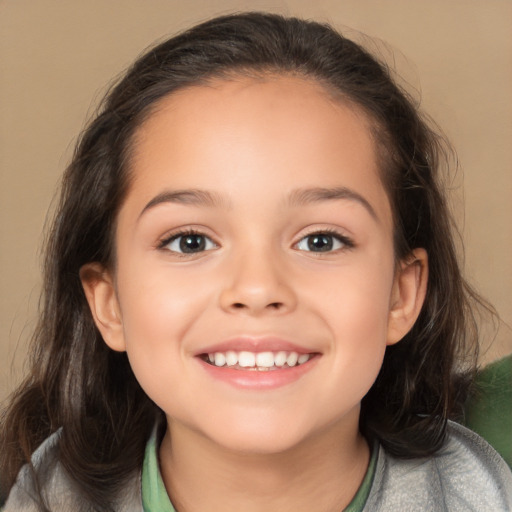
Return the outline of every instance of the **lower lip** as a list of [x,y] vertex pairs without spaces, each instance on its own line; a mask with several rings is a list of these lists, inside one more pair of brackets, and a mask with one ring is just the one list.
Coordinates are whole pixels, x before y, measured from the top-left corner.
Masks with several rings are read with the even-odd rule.
[[319,356],[314,356],[304,364],[293,367],[275,369],[266,371],[233,369],[228,367],[218,367],[199,359],[198,360],[206,372],[213,378],[227,383],[235,387],[247,389],[261,390],[278,388],[289,384],[298,380],[315,366]]

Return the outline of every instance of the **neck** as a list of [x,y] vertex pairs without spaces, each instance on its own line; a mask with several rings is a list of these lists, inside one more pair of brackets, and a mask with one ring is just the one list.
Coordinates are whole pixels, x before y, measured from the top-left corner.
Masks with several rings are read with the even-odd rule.
[[314,437],[305,440],[298,445],[283,452],[268,454],[252,454],[230,451],[182,425],[170,424],[160,447],[160,461],[163,480],[174,505],[179,512],[221,511],[270,512],[279,511],[314,510],[318,512],[340,512],[348,505],[356,493],[365,475],[369,461],[369,447],[358,431],[356,422],[355,428],[347,429],[345,425],[334,425]]

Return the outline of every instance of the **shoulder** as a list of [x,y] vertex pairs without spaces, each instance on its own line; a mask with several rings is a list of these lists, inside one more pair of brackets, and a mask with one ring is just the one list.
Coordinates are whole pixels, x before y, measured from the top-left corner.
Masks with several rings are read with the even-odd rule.
[[381,448],[379,452],[375,477],[365,510],[378,511],[390,510],[411,511],[423,511],[476,512],[492,510],[496,512],[512,511],[512,473],[506,464],[490,445],[476,434],[460,425],[450,422],[448,426],[448,435],[443,447],[431,458],[404,460],[393,458]]
[[[38,510],[39,497],[38,484],[41,483],[43,488],[42,491],[45,496],[50,489],[60,490],[61,487],[69,487],[66,476],[62,471],[58,462],[58,449],[60,434],[59,430],[42,443],[34,453],[31,460],[33,467],[26,465],[22,467],[14,485],[11,490],[3,510],[4,512],[19,511],[25,511],[29,512]],[[43,482],[38,481],[42,478]]]
[[[39,512],[41,509],[39,504],[41,494],[48,509],[57,512],[72,511],[81,512],[92,512],[93,508],[78,491],[76,486],[59,461],[59,443],[61,432],[57,431],[44,441],[34,453],[31,460],[33,467],[26,465],[21,469],[16,481],[9,494],[2,512]],[[127,486],[120,494],[120,500],[115,509],[121,512],[142,512],[142,503],[140,497],[140,475],[134,475]]]

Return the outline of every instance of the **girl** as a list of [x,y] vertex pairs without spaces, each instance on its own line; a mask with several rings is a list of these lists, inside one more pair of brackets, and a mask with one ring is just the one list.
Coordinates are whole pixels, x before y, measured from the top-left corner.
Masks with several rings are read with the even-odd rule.
[[405,94],[392,82],[386,69],[360,47],[321,24],[254,13],[216,18],[162,44],[139,59],[107,97],[99,115],[85,131],[64,179],[61,201],[48,244],[44,309],[35,338],[31,373],[13,398],[2,423],[1,474],[6,512],[39,510],[174,511],[509,510],[512,505],[512,476],[503,461],[481,438],[447,420],[458,412],[472,371],[475,333],[469,304],[475,297],[461,277],[455,255],[447,206],[439,185],[438,166],[443,157],[442,141],[424,122]]

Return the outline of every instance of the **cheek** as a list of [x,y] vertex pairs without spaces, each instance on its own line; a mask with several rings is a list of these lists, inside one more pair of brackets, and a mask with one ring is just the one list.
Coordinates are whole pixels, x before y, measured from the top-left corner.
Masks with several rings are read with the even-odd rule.
[[119,280],[120,309],[123,321],[123,331],[126,351],[136,378],[149,396],[158,403],[162,390],[166,394],[169,388],[179,384],[179,380],[183,378],[183,360],[187,356],[186,347],[183,341],[189,331],[201,315],[208,298],[206,289],[196,287],[186,277],[146,269],[120,268],[119,275],[125,277]]
[[388,326],[390,306],[390,298],[393,282],[392,261],[390,257],[389,262],[377,263],[363,266],[355,271],[351,267],[350,272],[344,273],[326,285],[325,300],[319,314],[324,315],[325,323],[330,326],[332,333],[336,380],[344,379],[345,385],[351,387],[354,396],[364,396],[373,383],[379,372],[387,345]]
[[127,266],[119,269],[119,276],[125,276],[119,279],[119,295],[121,299],[120,304],[126,340],[128,344],[149,343],[154,344],[163,343],[167,344],[178,338],[190,325],[201,311],[209,293],[205,286],[198,286],[196,276],[190,275],[185,271],[173,269],[160,262],[149,261],[147,265],[141,266]]
[[375,381],[381,368],[386,348],[386,338],[387,326],[386,315],[379,310],[368,307],[368,300],[358,303],[345,304],[346,308],[337,314],[337,321],[331,324],[334,332],[334,344],[331,365],[329,373],[330,383],[330,392],[325,396],[332,396],[334,401],[329,405],[342,411],[348,408],[357,406],[368,392]]
[[387,301],[382,300],[378,308],[376,300],[368,300],[368,297],[352,298],[351,302],[344,302],[337,314],[336,321],[332,324],[335,332],[335,345],[336,359],[341,361],[340,366],[343,366],[343,370],[354,376],[356,380],[367,381],[371,384],[376,377],[380,369],[386,347],[388,322]]
[[386,331],[390,308],[390,299],[394,281],[393,264],[391,254],[386,258],[379,254],[371,255],[358,259],[354,258],[354,263],[329,276],[322,282],[323,293],[316,291],[314,295],[324,298],[322,306],[341,331],[347,330],[351,332],[351,338],[355,336],[367,340],[370,344],[372,339],[380,341],[379,332],[381,336]]

